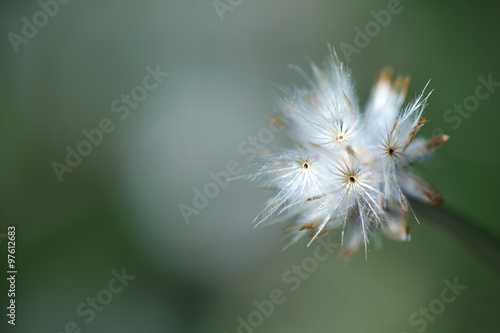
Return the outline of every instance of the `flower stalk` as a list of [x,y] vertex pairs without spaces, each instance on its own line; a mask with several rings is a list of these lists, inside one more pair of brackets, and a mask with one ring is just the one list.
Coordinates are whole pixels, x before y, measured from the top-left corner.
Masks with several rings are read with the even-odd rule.
[[418,216],[423,218],[430,223],[440,229],[460,243],[463,247],[467,249],[486,265],[493,269],[496,273],[500,274],[500,239],[481,227],[477,224],[452,211],[445,205],[439,208],[414,200],[412,206]]

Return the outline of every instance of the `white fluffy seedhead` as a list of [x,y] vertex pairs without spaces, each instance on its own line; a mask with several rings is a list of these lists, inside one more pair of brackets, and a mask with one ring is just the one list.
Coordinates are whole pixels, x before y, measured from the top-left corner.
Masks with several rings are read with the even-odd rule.
[[348,70],[339,60],[332,48],[323,70],[311,63],[312,77],[297,67],[291,66],[308,82],[306,87],[279,87],[285,96],[280,102],[282,113],[280,123],[286,124],[286,130],[293,148],[262,156],[262,162],[256,165],[257,170],[249,177],[262,187],[275,190],[277,194],[270,200],[255,220],[256,224],[271,223],[280,217],[298,215],[296,225],[286,229],[294,234],[293,241],[307,234],[311,237],[309,244],[316,238],[334,230],[341,230],[342,246],[341,257],[351,257],[363,243],[367,252],[370,236],[379,229],[393,239],[406,241],[410,238],[407,216],[409,208],[408,196],[438,205],[443,202],[440,194],[425,181],[408,171],[409,164],[424,159],[435,149],[448,140],[448,136],[440,135],[428,140],[414,138],[426,121],[422,115],[430,93],[417,96],[413,102],[403,105],[409,82],[409,77],[399,77],[393,80],[391,71],[386,68],[382,71],[374,87],[364,113],[361,113]]

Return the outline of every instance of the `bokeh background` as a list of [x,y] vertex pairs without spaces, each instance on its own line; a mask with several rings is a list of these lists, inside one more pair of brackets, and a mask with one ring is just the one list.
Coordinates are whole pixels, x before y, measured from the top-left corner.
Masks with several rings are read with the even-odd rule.
[[[287,68],[288,63],[307,68],[306,56],[319,63],[328,55],[327,42],[338,48],[342,42],[354,45],[355,27],[362,29],[374,19],[370,12],[386,9],[390,1],[263,0],[221,1],[231,9],[219,15],[210,0],[74,1],[59,5],[58,12],[15,52],[7,34],[21,34],[23,16],[31,19],[42,7],[35,1],[2,1],[1,7],[0,122],[0,239],[2,276],[6,276],[6,226],[17,226],[17,326],[6,325],[7,283],[1,278],[1,332],[64,332],[71,321],[83,332],[238,332],[238,316],[246,319],[256,308],[253,302],[269,299],[273,289],[283,290],[286,299],[254,332],[416,332],[422,325],[410,326],[409,316],[439,297],[447,279],[469,287],[421,332],[499,332],[500,323],[500,276],[423,218],[419,226],[412,217],[412,240],[406,244],[384,239],[381,247],[371,246],[367,262],[362,254],[345,264],[333,254],[292,292],[281,276],[314,253],[302,242],[282,253],[284,224],[255,230],[250,223],[268,196],[243,180],[229,184],[186,224],[177,206],[182,203],[192,205],[193,189],[200,189],[211,180],[209,173],[225,170],[229,160],[244,162],[246,157],[238,152],[238,146],[265,127],[275,104],[276,91],[272,83],[303,83],[299,76]],[[420,172],[444,194],[447,207],[498,237],[500,232],[498,216],[500,93],[499,87],[458,125],[443,118],[446,111],[475,93],[479,75],[500,82],[498,2],[400,0],[401,12],[392,16],[389,24],[348,60],[340,51],[339,56],[350,65],[362,105],[379,70],[389,64],[396,72],[413,76],[408,96],[418,95],[430,78],[433,91],[427,110],[429,122],[421,131],[428,136],[441,127],[452,138]],[[64,163],[67,145],[74,149],[84,137],[81,130],[92,130],[106,117],[116,126],[61,183],[50,165],[55,161]],[[123,121],[112,109],[111,103],[141,84],[149,66],[170,73]],[[77,306],[107,287],[115,269],[136,277],[88,323],[76,311]]]

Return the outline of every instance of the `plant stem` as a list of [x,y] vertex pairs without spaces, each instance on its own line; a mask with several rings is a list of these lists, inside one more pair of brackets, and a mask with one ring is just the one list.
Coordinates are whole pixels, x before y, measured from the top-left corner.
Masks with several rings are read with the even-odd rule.
[[485,264],[489,266],[500,275],[500,240],[494,235],[481,227],[477,224],[470,221],[452,211],[445,206],[438,207],[425,204],[415,200],[412,203],[412,207],[418,212],[417,216],[425,216],[430,222],[450,235],[480,259]]

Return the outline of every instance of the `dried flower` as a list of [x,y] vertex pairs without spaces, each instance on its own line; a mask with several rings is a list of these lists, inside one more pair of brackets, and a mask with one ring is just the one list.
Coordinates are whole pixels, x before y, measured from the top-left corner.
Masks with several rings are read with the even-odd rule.
[[366,256],[370,236],[380,229],[391,238],[404,241],[409,240],[408,212],[411,208],[407,196],[437,205],[444,202],[439,192],[410,171],[410,166],[427,158],[431,152],[448,140],[448,135],[439,135],[427,140],[415,136],[427,120],[422,115],[430,93],[426,95],[422,92],[413,102],[403,106],[409,82],[409,77],[399,77],[393,79],[390,69],[384,69],[378,78],[364,112],[360,111],[348,70],[339,60],[334,50],[330,46],[330,56],[323,71],[311,62],[312,78],[298,67],[294,67],[308,83],[307,87],[280,88],[285,96],[281,102],[281,114],[272,116],[285,126],[285,131],[293,144],[293,148],[266,154],[261,163],[256,164],[257,171],[249,177],[263,187],[276,190],[277,194],[268,203],[255,220],[256,224],[276,222],[278,216],[288,217],[299,215],[296,224],[286,229],[293,235],[292,243],[305,234],[311,237],[310,244],[315,238],[335,230],[341,231],[342,246],[341,257],[348,258],[364,244]]

